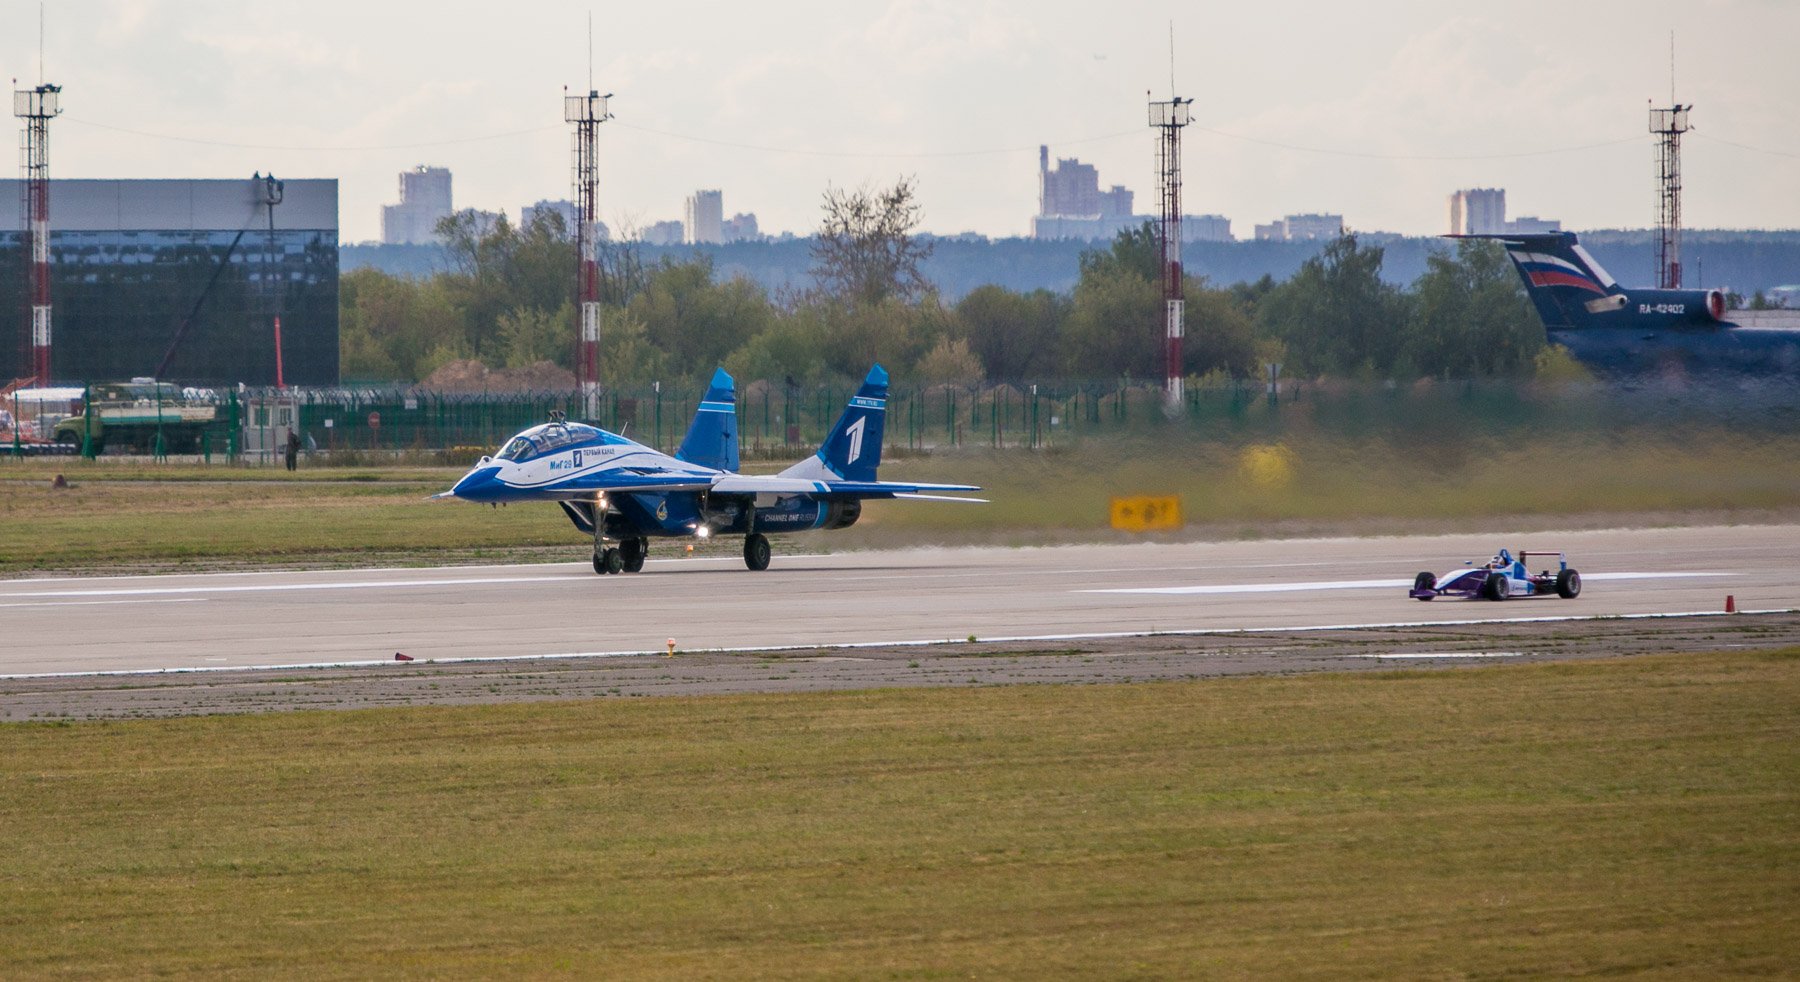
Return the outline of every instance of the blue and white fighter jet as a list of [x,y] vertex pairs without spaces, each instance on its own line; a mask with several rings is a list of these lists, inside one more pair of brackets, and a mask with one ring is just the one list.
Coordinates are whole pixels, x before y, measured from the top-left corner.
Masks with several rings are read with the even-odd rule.
[[717,370],[690,429],[674,457],[611,432],[559,417],[516,434],[494,457],[485,457],[442,496],[482,503],[556,501],[577,528],[593,537],[593,567],[597,573],[638,572],[643,566],[651,539],[744,535],[744,564],[753,571],[766,570],[770,561],[769,534],[847,528],[859,519],[864,500],[890,498],[978,501],[939,493],[981,490],[977,486],[878,481],[876,474],[881,458],[888,385],[888,372],[875,365],[816,454],[772,476],[740,474],[734,381],[723,369]]

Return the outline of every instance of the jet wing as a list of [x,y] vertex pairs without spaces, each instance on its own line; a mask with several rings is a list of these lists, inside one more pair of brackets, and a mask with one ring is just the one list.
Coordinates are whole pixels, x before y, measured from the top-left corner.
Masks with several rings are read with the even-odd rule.
[[970,485],[872,481],[818,480],[791,477],[748,475],[724,475],[712,485],[712,492],[726,494],[806,494],[861,498],[887,498],[901,496],[918,496],[932,492],[980,490],[979,486]]
[[557,475],[527,483],[512,483],[501,479],[503,468],[499,466],[479,467],[463,477],[449,493],[456,497],[479,502],[534,500],[590,500],[602,493],[638,492],[705,491],[711,487],[717,472],[686,472],[655,469],[648,472],[625,468],[609,468],[568,475]]
[[588,499],[599,493],[706,491],[712,487],[711,478],[703,476],[673,475],[636,475],[614,471],[609,473],[578,477],[548,485],[537,490],[540,497],[549,500],[563,499],[572,500]]

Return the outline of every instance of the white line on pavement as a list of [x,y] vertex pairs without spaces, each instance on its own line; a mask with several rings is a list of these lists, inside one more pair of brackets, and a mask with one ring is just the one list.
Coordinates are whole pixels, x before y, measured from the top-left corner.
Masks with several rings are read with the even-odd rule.
[[[1113,594],[1215,595],[1224,594],[1265,593],[1353,589],[1388,589],[1410,587],[1413,581],[1400,579],[1349,580],[1248,584],[1228,584],[1161,587],[1088,589],[1071,592]],[[1698,578],[1735,576],[1741,574],[1721,572],[1612,572],[1581,575],[1585,581]]]

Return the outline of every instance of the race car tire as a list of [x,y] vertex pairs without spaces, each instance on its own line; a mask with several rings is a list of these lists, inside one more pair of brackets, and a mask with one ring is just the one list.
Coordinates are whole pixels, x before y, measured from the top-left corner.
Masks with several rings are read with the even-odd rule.
[[1413,590],[1429,590],[1435,588],[1437,580],[1435,574],[1428,571],[1422,571],[1417,574],[1413,586]]
[[1510,593],[1510,585],[1506,576],[1497,572],[1489,575],[1484,581],[1482,588],[1482,595],[1491,601],[1501,601],[1507,599]]
[[1574,599],[1580,595],[1581,589],[1581,580],[1579,572],[1573,569],[1564,569],[1558,574],[1555,587],[1557,594],[1564,599]]

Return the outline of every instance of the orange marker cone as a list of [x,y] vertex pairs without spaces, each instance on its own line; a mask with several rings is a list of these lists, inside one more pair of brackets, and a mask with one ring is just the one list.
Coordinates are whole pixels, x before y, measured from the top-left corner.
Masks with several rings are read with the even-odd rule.
[[1736,613],[1735,599],[1733,595],[1727,595],[1725,603],[1725,613],[1730,614]]
[[673,657],[676,649],[676,640],[673,638],[667,638],[667,653],[666,657]]
[[396,662],[409,662],[414,660],[414,658],[399,652],[396,652],[394,657]]

